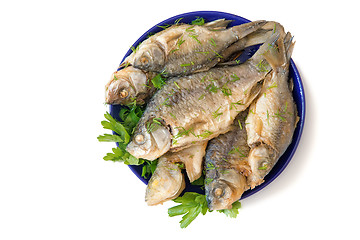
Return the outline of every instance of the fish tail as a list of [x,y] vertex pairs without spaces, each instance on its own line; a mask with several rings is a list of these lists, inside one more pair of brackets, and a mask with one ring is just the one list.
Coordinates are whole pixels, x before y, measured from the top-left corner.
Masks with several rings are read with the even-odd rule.
[[252,22],[251,22],[235,26],[229,29],[236,35],[237,39],[240,39],[256,31],[262,27],[268,22],[264,20],[260,20]]
[[204,24],[203,26],[208,28],[212,30],[222,30],[226,29],[226,27],[234,20],[218,19],[213,21],[212,21]]
[[289,63],[289,61],[291,57],[294,46],[293,38],[289,32],[285,34],[287,35],[281,34],[280,34],[278,39],[275,42],[271,43],[267,46],[264,46],[268,48],[267,49],[263,54],[263,55],[266,60],[271,66],[274,70],[275,69],[279,67],[287,67]]

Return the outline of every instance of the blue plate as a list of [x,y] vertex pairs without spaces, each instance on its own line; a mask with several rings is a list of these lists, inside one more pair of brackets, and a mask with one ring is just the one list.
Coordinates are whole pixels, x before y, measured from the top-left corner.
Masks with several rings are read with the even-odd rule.
[[[283,154],[274,167],[266,177],[264,183],[251,190],[244,192],[241,199],[248,197],[264,188],[269,184],[286,168],[295,152],[301,137],[302,131],[304,126],[305,114],[305,98],[304,91],[300,75],[292,59],[291,61],[290,70],[290,78],[292,78],[294,83],[293,95],[297,108],[300,119],[294,133],[292,142],[284,154]],[[230,27],[236,25],[246,23],[251,21],[239,16],[223,12],[211,11],[196,11],[182,14],[172,17],[157,24],[144,33],[132,46],[136,46],[147,38],[149,34],[154,34],[164,29],[158,26],[164,26],[173,24],[181,18],[180,22],[185,23],[189,23],[199,17],[205,18],[205,22],[207,22],[222,18],[234,21],[229,24]],[[138,166],[129,166],[132,172],[143,182],[147,184],[149,179],[141,178],[142,170],[142,165]],[[196,192],[204,194],[204,190],[199,186],[191,185],[187,179],[187,186],[183,192]],[[258,46],[254,46],[245,50],[240,58],[246,59],[250,57],[258,48]],[[122,106],[118,105],[110,105],[110,114],[119,120],[118,114]],[[123,62],[126,57],[131,54],[132,50],[129,49],[122,61]]]

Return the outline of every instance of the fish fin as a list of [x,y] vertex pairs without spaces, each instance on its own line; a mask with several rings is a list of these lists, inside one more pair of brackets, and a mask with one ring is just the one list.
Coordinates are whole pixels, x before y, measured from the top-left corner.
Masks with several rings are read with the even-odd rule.
[[289,32],[284,36],[280,36],[282,35],[281,33],[279,37],[275,42],[268,44],[267,49],[263,54],[264,57],[271,66],[274,70],[275,69],[279,67],[287,67],[289,63],[289,61],[291,57],[294,46],[293,38]]
[[227,28],[225,27],[229,26],[227,25],[233,21],[234,20],[218,19],[213,21],[203,24],[205,25],[202,26],[206,27],[211,30],[223,30]]
[[254,32],[263,26],[268,22],[264,20],[258,20],[260,21],[256,21],[243,24],[235,26],[229,29],[236,35],[236,36],[239,40],[240,39]]

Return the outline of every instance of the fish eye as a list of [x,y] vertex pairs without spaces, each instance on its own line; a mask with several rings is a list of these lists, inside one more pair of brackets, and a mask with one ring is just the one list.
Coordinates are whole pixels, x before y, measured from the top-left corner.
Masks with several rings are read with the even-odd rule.
[[258,169],[261,170],[266,170],[268,167],[268,162],[266,161],[264,161],[260,163]]
[[214,193],[215,196],[219,198],[220,196],[221,198],[224,194],[224,192],[222,188],[218,187],[219,188],[215,188],[213,193]]
[[122,89],[119,93],[120,98],[126,98],[129,94],[127,90],[126,89]]
[[140,63],[144,64],[142,65],[146,65],[150,62],[149,61],[148,57],[144,56],[143,55],[140,59]]
[[140,145],[144,143],[145,142],[145,138],[144,135],[140,134],[137,134],[134,139],[136,143]]

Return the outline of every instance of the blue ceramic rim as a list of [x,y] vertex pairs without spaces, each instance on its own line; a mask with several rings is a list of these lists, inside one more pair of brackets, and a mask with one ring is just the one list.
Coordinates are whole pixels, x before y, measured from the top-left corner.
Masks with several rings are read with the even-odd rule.
[[[264,188],[277,178],[282,173],[289,163],[295,153],[299,143],[302,133],[305,121],[305,95],[300,75],[293,60],[290,61],[290,75],[293,79],[294,84],[294,88],[293,92],[298,111],[299,121],[294,133],[293,139],[288,148],[278,161],[274,167],[266,177],[264,183],[251,190],[246,190],[240,199],[244,199],[254,194]],[[173,16],[157,24],[144,33],[132,46],[136,46],[147,38],[149,33],[155,33],[163,29],[157,27],[167,24],[172,24],[177,20],[184,17],[184,22],[189,22],[199,17],[203,17],[206,21],[210,21],[221,18],[232,20],[235,21],[229,25],[235,25],[250,22],[250,20],[244,18],[233,14],[216,11],[195,11]],[[129,166],[130,170],[144,183],[147,184],[149,179],[141,178],[142,166],[139,166]],[[199,186],[195,186],[189,185],[189,181],[187,179],[187,188],[182,192],[193,191],[203,193]],[[114,113],[119,111],[114,110],[117,106],[110,105],[110,114],[114,117],[119,118]],[[127,56],[131,54],[132,50],[130,48],[121,62],[123,62]]]

